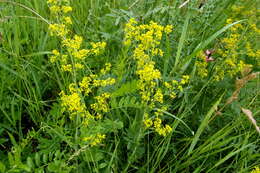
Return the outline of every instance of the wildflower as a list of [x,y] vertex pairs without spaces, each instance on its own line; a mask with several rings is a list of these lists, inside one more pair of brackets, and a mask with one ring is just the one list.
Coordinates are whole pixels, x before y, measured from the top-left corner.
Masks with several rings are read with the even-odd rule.
[[67,47],[69,51],[73,51],[73,49],[79,49],[82,43],[83,39],[81,36],[75,35],[73,39],[68,39],[62,40],[62,42],[63,46]]
[[162,90],[161,89],[157,89],[157,90],[154,96],[154,100],[160,103],[163,103],[163,97]]
[[81,91],[82,91],[86,94],[84,95],[87,95],[91,92],[90,83],[92,80],[90,77],[84,77],[83,79],[79,84]]
[[144,113],[144,121],[143,121],[146,128],[150,128],[153,124],[153,121],[150,119],[149,118],[148,113]]
[[63,37],[67,34],[68,34],[69,31],[68,30],[64,24],[50,24],[49,27],[50,32],[52,36],[55,35],[62,37]]
[[[60,94],[61,98],[61,106],[63,107],[63,111],[67,110],[68,111],[72,114],[70,115],[80,114],[84,113],[86,108],[85,106],[86,105],[81,102],[80,94],[79,96],[79,94],[75,92],[70,95],[66,95],[64,92],[63,90]],[[72,115],[71,118],[73,118]]]
[[104,42],[98,42],[96,43],[92,42],[90,43],[92,47],[92,50],[91,48],[90,52],[95,55],[99,55],[105,48],[106,47],[106,43]]
[[91,135],[87,137],[84,137],[82,140],[85,142],[90,142],[88,143],[92,146],[95,146],[101,143],[105,138],[106,137],[105,134],[101,134],[99,133],[95,135]]
[[67,13],[72,11],[72,7],[68,6],[62,6],[62,8],[61,8],[63,13]]
[[[125,27],[125,35],[124,44],[129,47],[133,43],[137,44],[134,49],[133,54],[133,59],[136,61],[137,67],[136,73],[139,79],[138,84],[139,93],[141,97],[143,104],[147,105],[148,108],[151,109],[155,108],[156,104],[162,104],[163,100],[164,94],[160,88],[156,89],[156,82],[161,81],[161,72],[155,68],[155,63],[150,56],[157,56],[155,55],[163,56],[163,51],[158,47],[162,38],[163,33],[169,34],[172,30],[172,26],[168,25],[164,27],[152,21],[148,24],[137,25],[139,24],[135,19],[131,18]],[[148,113],[144,113],[144,124],[146,128],[153,127],[156,132],[160,135],[166,136],[169,130],[168,125],[167,128],[162,126],[162,120],[158,117],[153,120],[148,117]],[[170,89],[172,87],[168,82],[163,83]],[[158,110],[156,113],[157,116],[161,114]]]
[[167,25],[166,27],[165,25],[164,32],[168,34],[172,32],[173,28],[173,26],[171,25]]
[[257,165],[250,173],[260,173],[260,169]]
[[90,50],[86,49],[82,49],[80,50],[76,50],[72,52],[72,55],[76,58],[80,60],[84,60],[86,56],[87,58],[88,54],[89,56]]
[[66,64],[68,65],[62,65],[62,68],[61,68],[63,71],[72,72],[72,65],[70,64]]
[[69,85],[69,89],[70,93],[75,93],[79,91],[79,89],[77,87],[76,83],[72,83]]
[[72,21],[70,17],[67,16],[63,18],[64,22],[67,24],[71,25],[72,23]]
[[53,63],[55,63],[57,61],[57,57],[55,56],[51,56],[50,58],[50,62]]
[[109,76],[109,78],[102,80],[94,80],[93,82],[93,86],[98,87],[99,86],[104,87],[109,85],[113,85],[115,83],[115,79],[114,78],[110,78]]
[[208,69],[207,71],[208,64],[205,60],[205,57],[203,51],[200,51],[197,56],[197,59],[195,64],[197,68],[196,71],[197,69],[197,73],[200,77],[204,78],[208,76]]
[[61,10],[59,6],[55,5],[54,5],[50,7],[50,12],[54,14],[56,14],[60,12]]
[[50,4],[57,4],[58,2],[58,0],[48,0],[47,3]]
[[107,99],[111,98],[110,97],[110,94],[108,93],[104,93],[99,96],[97,96],[95,97],[96,103],[90,105],[91,107],[91,109],[95,110],[97,112],[103,112],[105,113],[109,111],[109,107],[107,103]]
[[111,70],[111,64],[110,63],[106,63],[105,66],[105,68],[101,69],[100,73],[103,75],[104,75]]
[[156,117],[153,123],[155,130],[159,135],[165,136],[171,132],[172,130],[172,129],[169,125],[165,125],[165,127],[163,127],[162,122],[162,120],[157,117],[157,119]]
[[59,56],[60,54],[55,48],[52,52],[55,56]]
[[75,66],[76,69],[79,70],[84,68],[84,66],[82,64],[78,63],[76,63]]

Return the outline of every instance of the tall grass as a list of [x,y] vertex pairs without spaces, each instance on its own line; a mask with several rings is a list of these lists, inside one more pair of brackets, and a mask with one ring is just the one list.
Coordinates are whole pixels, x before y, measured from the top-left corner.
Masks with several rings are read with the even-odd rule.
[[[233,27],[240,24],[250,28],[248,22],[259,18],[256,13],[246,18],[242,17],[227,25],[225,21],[233,15],[231,7],[237,4],[255,10],[258,1],[220,0],[194,1],[186,1],[160,0],[127,0],[123,1],[109,0],[74,0],[71,4],[73,10],[71,15],[73,20],[72,31],[83,38],[86,43],[104,41],[108,44],[102,56],[85,59],[89,69],[74,76],[64,72],[49,61],[53,49],[63,50],[59,39],[50,35],[47,25],[56,19],[51,15],[46,1],[30,0],[0,0],[0,145],[0,172],[144,172],[250,172],[256,166],[260,167],[259,133],[240,108],[250,109],[255,120],[259,125],[260,89],[259,75],[246,81],[238,96],[231,102],[227,102],[236,89],[236,81],[259,71],[259,54],[256,60],[251,60],[243,49],[243,42],[238,54],[252,64],[247,75],[239,73],[231,77],[226,72],[224,80],[216,81],[214,70],[221,62],[221,57],[217,51],[224,48],[223,39],[228,37]],[[184,87],[183,92],[179,92],[174,100],[166,98],[164,104],[169,106],[168,110],[163,112],[163,121],[168,123],[173,130],[166,136],[160,136],[152,129],[145,129],[143,123],[145,108],[138,93],[138,78],[136,74],[136,64],[133,60],[131,50],[123,45],[125,33],[124,28],[130,18],[134,18],[141,24],[147,24],[152,20],[163,26],[173,25],[173,32],[162,39],[160,47],[164,52],[164,56],[153,58],[156,68],[160,70],[164,81],[179,80],[182,75],[190,75],[190,83]],[[102,123],[101,129],[106,132],[106,138],[97,146],[84,145],[80,139],[82,133],[89,133],[81,131],[80,117],[73,122],[63,113],[59,94],[62,90],[66,90],[71,82],[91,73],[97,73],[103,67],[106,62],[110,62],[112,67],[110,76],[115,77],[117,81],[114,86],[103,89],[111,92],[110,111]],[[202,78],[198,75],[196,63],[198,54],[208,49],[215,49],[216,53],[212,55],[215,61],[209,62],[207,78]],[[259,52],[259,45],[257,41],[259,33],[255,33],[252,37],[246,37],[255,47]],[[249,31],[245,30],[242,34],[246,36]],[[100,127],[98,123],[92,130]],[[93,102],[93,98],[85,102]],[[259,29],[259,21],[256,25]]]

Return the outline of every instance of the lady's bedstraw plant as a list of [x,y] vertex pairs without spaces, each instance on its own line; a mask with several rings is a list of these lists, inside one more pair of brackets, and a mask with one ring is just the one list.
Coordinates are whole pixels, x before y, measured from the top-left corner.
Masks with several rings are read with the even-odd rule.
[[[226,20],[226,24],[230,24],[236,21],[243,19],[249,19],[242,24],[240,23],[233,26],[225,38],[221,39],[220,43],[222,47],[217,49],[215,56],[217,57],[215,66],[213,70],[214,76],[214,81],[219,81],[224,79],[225,75],[232,77],[236,75],[237,73],[242,72],[245,67],[252,67],[252,64],[256,64],[260,65],[260,51],[258,46],[257,48],[257,40],[260,34],[260,30],[256,24],[260,17],[256,15],[258,10],[255,7],[249,8],[243,5],[241,7],[239,4],[232,7],[232,16]],[[197,72],[200,77],[204,78],[208,76],[208,67],[210,63],[206,62],[205,56],[203,52],[199,52],[197,56],[196,67],[197,65]]]
[[69,4],[69,0],[48,0],[49,8],[52,15],[55,18],[56,22],[49,25],[49,29],[52,36],[56,36],[60,38],[62,45],[66,50],[62,53],[57,50],[53,50],[53,56],[50,57],[50,61],[53,63],[58,62],[61,66],[61,70],[69,72],[80,70],[84,68],[84,64],[85,58],[91,55],[98,55],[105,49],[106,43],[104,42],[90,43],[91,48],[87,49],[81,49],[83,40],[82,36],[74,35],[70,29],[72,22],[71,18],[70,18],[69,14],[72,10],[72,8]]
[[[103,69],[101,69],[99,74],[92,73],[89,75],[78,81],[77,72],[86,72],[86,58],[90,56],[96,56],[101,54],[105,48],[106,44],[105,42],[90,43],[90,48],[86,49],[82,47],[83,38],[78,35],[74,35],[71,29],[72,21],[69,15],[72,10],[69,0],[47,0],[51,14],[56,22],[49,25],[49,29],[52,36],[58,37],[61,41],[62,47],[62,51],[54,50],[52,51],[53,55],[49,58],[51,63],[56,63],[64,73],[70,73],[73,77],[73,82],[67,86],[68,92],[64,91],[60,91],[60,98],[63,113],[68,114],[71,120],[75,120],[78,116],[81,121],[82,140],[86,142],[91,146],[99,145],[105,137],[105,134],[101,134],[98,130],[86,130],[96,126],[100,123],[104,114],[109,112],[109,107],[108,102],[111,95],[107,92],[103,92],[96,95],[98,89],[102,89],[102,88],[115,83],[115,78],[106,78],[105,76],[110,72],[111,64],[107,63]],[[90,98],[94,99],[94,102],[86,104],[85,100]]]
[[139,93],[141,97],[142,103],[145,107],[144,116],[144,124],[146,128],[153,128],[159,135],[165,136],[173,130],[168,124],[163,125],[161,117],[162,117],[164,111],[168,109],[164,104],[164,96],[168,95],[172,98],[176,98],[176,91],[183,91],[183,85],[187,84],[190,76],[185,76],[179,81],[176,80],[164,82],[161,77],[161,73],[155,66],[155,61],[152,60],[157,56],[162,57],[164,52],[158,47],[162,39],[163,33],[168,34],[172,32],[172,26],[168,25],[164,27],[152,21],[148,24],[138,25],[138,22],[133,18],[126,24],[125,31],[125,37],[124,44],[128,47],[133,47],[133,59],[135,60],[137,67],[136,73],[139,79],[138,84]]

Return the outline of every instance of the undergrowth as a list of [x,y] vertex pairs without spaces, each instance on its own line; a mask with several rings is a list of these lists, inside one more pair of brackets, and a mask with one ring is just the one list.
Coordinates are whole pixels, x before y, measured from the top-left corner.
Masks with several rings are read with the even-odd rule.
[[60,173],[75,172],[212,172],[260,172],[259,126],[260,88],[259,74],[260,56],[259,41],[259,15],[258,0],[218,0],[194,1],[152,0],[148,1],[136,0],[117,1],[113,0],[31,0],[0,0],[0,121],[0,172],[6,173],[21,172],[56,172]]

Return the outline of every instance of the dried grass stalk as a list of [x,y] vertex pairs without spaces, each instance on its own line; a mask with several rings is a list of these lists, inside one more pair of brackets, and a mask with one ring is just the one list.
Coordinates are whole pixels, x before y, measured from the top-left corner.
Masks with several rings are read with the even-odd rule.
[[250,122],[254,125],[256,129],[260,136],[260,129],[257,125],[257,123],[253,116],[252,112],[248,109],[241,108],[242,112],[247,116]]

